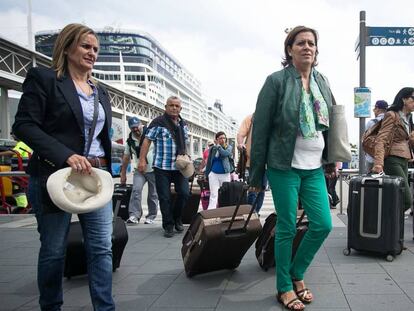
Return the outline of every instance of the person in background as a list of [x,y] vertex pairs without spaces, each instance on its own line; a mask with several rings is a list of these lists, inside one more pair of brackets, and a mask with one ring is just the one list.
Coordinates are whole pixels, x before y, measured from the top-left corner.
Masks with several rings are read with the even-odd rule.
[[[55,42],[52,59],[52,68],[35,67],[30,69],[23,84],[23,94],[20,100],[13,127],[13,131],[19,139],[30,145],[34,152],[30,159],[27,171],[29,175],[29,199],[37,220],[37,229],[40,235],[40,245],[37,274],[40,310],[61,310],[63,302],[62,282],[68,233],[72,215],[60,209],[53,204],[46,189],[46,182],[49,176],[61,168],[68,167],[81,174],[90,174],[93,166],[111,172],[111,142],[109,136],[112,118],[111,105],[106,90],[93,79],[91,73],[99,52],[99,43],[96,33],[90,28],[81,24],[69,24],[61,30]],[[86,255],[90,295],[94,310],[103,311],[116,310],[112,295],[112,211],[112,201],[101,208],[95,211],[78,215],[82,229]],[[96,122],[95,130],[92,130],[94,118]]]
[[[251,142],[252,130],[253,118],[253,114],[250,114],[243,120],[239,128],[237,135],[237,147],[240,152],[244,152],[246,158],[245,161],[245,166],[248,171],[250,171],[250,160]],[[252,191],[248,191],[248,204],[253,204],[256,202],[255,212],[259,214],[261,208],[263,204],[265,195],[265,191],[267,187],[267,179],[265,174],[263,178],[262,190],[258,192]]]
[[207,162],[210,148],[214,145],[214,143],[213,141],[209,141],[207,145],[207,147],[203,152],[202,159],[203,157],[203,159],[200,165],[199,170],[200,172],[204,172]]
[[339,196],[337,194],[336,190],[336,186],[339,175],[339,171],[342,167],[342,163],[341,162],[337,162],[336,164],[335,173],[333,176],[329,174],[326,177],[326,185],[327,187],[330,200],[330,205],[331,209],[335,209],[337,204],[340,202]]
[[[183,176],[176,166],[176,159],[178,155],[186,154],[186,143],[188,140],[188,129],[187,125],[180,115],[182,107],[181,100],[175,96],[170,96],[167,100],[165,107],[165,113],[161,116],[154,119],[150,124],[141,147],[138,166],[138,171],[144,173],[147,167],[146,161],[151,143],[154,142],[154,146],[155,154],[153,162],[157,192],[162,216],[162,224],[164,231],[164,237],[169,238],[174,236],[174,228],[180,234],[184,229],[181,217],[183,208],[186,206],[189,195],[189,184],[188,179]],[[175,202],[171,202],[171,183],[174,183],[175,190],[177,194]]]
[[225,133],[220,131],[215,134],[215,140],[216,144],[211,147],[209,151],[209,154],[206,166],[205,175],[209,179],[210,197],[208,209],[213,209],[217,207],[218,195],[218,191],[221,186],[224,182],[230,182],[231,178],[230,174],[234,168],[231,167],[230,161],[230,157],[232,157],[232,146],[227,144],[227,139]]
[[[158,207],[158,199],[155,182],[155,175],[152,167],[153,155],[153,146],[151,145],[146,158],[147,166],[144,173],[139,172],[137,169],[134,170],[132,191],[129,206],[129,217],[126,222],[128,224],[138,224],[143,213],[142,204],[142,193],[145,183],[148,183],[148,192],[147,197],[148,213],[146,217],[145,224],[153,224],[157,215]],[[137,117],[131,117],[128,121],[128,125],[131,131],[127,140],[127,145],[123,157],[120,178],[120,184],[126,184],[126,173],[127,167],[133,157],[138,161],[140,153],[140,147],[145,136],[144,127]]]
[[414,88],[410,87],[403,87],[397,94],[392,104],[388,109],[384,116],[383,120],[375,141],[376,141],[374,163],[372,170],[373,174],[383,172],[388,175],[399,176],[403,178],[404,182],[404,210],[406,211],[411,207],[412,201],[412,195],[408,180],[408,161],[412,159],[412,149],[414,146],[414,138],[412,114],[414,110]]
[[[388,107],[388,103],[384,100],[378,100],[375,104],[373,111],[374,113],[375,118],[372,119],[367,122],[366,126],[366,130],[367,130],[377,123],[383,119]],[[365,155],[366,165],[366,173],[370,173],[373,167],[374,160],[370,155],[366,153]]]
[[[306,303],[312,303],[314,296],[304,282],[305,273],[315,255],[332,228],[332,223],[323,164],[325,164],[325,174],[330,175],[335,174],[335,163],[328,163],[327,135],[330,128],[329,119],[329,112],[332,105],[332,94],[325,78],[316,70],[318,50],[318,36],[316,30],[303,26],[297,26],[288,33],[284,45],[285,56],[282,64],[284,68],[268,76],[259,94],[254,115],[252,141],[250,186],[252,191],[261,191],[265,171],[269,180],[277,215],[275,238],[275,249],[277,301],[290,310],[303,310]],[[309,227],[297,249],[296,256],[292,258],[293,241],[296,234],[296,225],[298,201],[299,199],[309,221]]]
[[[16,145],[10,150],[0,152],[0,156],[11,157],[11,171],[22,171],[26,170],[29,159],[32,153],[32,149],[28,146],[22,141],[17,138],[12,132],[11,135],[15,141],[17,141]],[[26,194],[26,190],[21,184],[21,177],[12,177],[12,194],[15,201],[17,209],[24,209],[28,206],[28,202]]]
[[214,145],[214,141],[209,141],[207,144],[207,148],[203,151],[202,160],[201,164],[199,168],[199,172],[204,174],[200,176],[199,177],[197,181],[201,189],[201,203],[203,210],[207,210],[208,208],[210,198],[210,194],[208,178],[204,175],[205,169],[208,159],[209,153],[209,149]]

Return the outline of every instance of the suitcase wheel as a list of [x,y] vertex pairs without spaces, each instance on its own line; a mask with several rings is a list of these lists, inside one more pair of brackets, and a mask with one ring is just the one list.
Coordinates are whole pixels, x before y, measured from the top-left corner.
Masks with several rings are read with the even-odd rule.
[[343,254],[346,256],[349,256],[351,253],[351,249],[350,248],[346,248],[343,250]]
[[388,262],[392,262],[393,261],[395,257],[393,255],[389,254],[386,256],[386,261]]

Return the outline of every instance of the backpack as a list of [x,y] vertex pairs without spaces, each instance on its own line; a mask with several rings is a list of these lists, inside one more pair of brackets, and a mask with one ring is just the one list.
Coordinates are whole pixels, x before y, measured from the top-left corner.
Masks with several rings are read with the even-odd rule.
[[134,150],[137,157],[138,158],[139,158],[140,150],[141,147],[145,137],[145,135],[147,131],[147,126],[144,126],[140,139],[138,146],[137,147],[136,142],[132,137],[132,132],[130,132],[127,141],[126,140],[130,153],[130,157],[132,158],[134,153],[133,152]]
[[362,137],[362,147],[365,153],[373,157],[375,156],[375,147],[376,143],[375,141],[382,124],[382,120],[377,120],[375,124],[365,131]]
[[[382,126],[382,119],[373,125],[373,126],[366,130],[362,137],[362,147],[365,153],[369,155],[374,158],[375,156],[376,136],[377,138],[378,133]],[[384,148],[384,158],[388,156],[393,142],[395,131],[395,127],[391,133],[391,137],[390,142],[385,145]],[[397,120],[399,120],[399,116],[396,112],[392,112],[397,118]],[[411,121],[410,123],[410,129],[411,127]],[[394,128],[395,126],[396,122],[395,124],[394,122]],[[400,121],[396,121],[397,123]]]

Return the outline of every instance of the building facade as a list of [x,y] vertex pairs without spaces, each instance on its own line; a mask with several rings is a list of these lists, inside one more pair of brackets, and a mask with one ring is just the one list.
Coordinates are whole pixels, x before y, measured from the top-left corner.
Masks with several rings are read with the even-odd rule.
[[[223,113],[222,105],[219,100],[209,106],[205,101],[202,93],[200,81],[192,74],[148,33],[136,31],[118,30],[108,27],[96,30],[100,43],[100,49],[98,58],[93,71],[93,76],[98,79],[110,84],[150,104],[163,109],[167,98],[172,95],[180,97],[182,101],[182,110],[181,114],[183,118],[208,130],[210,137],[202,137],[194,135],[191,138],[191,155],[200,156],[208,141],[213,139],[214,132],[223,131],[234,141],[238,126],[235,120]],[[53,46],[59,30],[37,32],[35,37],[36,51],[52,57]],[[114,118],[114,140],[124,142],[127,134],[124,122],[115,113]],[[151,121],[144,118],[145,123]]]

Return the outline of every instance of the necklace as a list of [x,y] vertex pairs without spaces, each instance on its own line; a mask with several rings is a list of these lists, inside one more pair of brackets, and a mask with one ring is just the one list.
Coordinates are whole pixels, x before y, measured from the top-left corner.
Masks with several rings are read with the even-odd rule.
[[90,85],[86,82],[87,86],[86,91],[85,88],[80,85],[76,80],[73,80],[76,86],[81,89],[82,92],[88,96],[90,96],[92,93],[92,89]]

